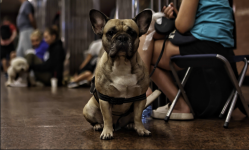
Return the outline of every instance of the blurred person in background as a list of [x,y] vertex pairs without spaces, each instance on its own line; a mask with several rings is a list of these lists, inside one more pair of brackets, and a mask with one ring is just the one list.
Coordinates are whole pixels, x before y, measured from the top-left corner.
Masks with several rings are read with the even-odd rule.
[[22,4],[19,10],[19,12],[17,18],[17,26],[19,30],[19,39],[18,43],[17,50],[16,49],[17,56],[24,57],[26,53],[25,54],[26,50],[33,48],[30,40],[30,36],[32,33],[35,28],[36,30],[36,23],[34,15],[35,10],[34,9],[33,5],[27,0],[19,0]]
[[61,14],[59,10],[55,15],[52,21],[52,27],[58,30],[59,32],[60,30],[60,18]]
[[43,61],[34,54],[30,53],[26,55],[26,58],[30,66],[30,70],[33,70],[34,72],[35,77],[36,81],[39,81],[46,85],[50,85],[50,81],[52,77],[56,77],[58,80],[58,85],[60,86],[62,85],[63,73],[63,66],[65,58],[65,49],[64,51],[63,45],[60,39],[59,34],[57,30],[51,27],[51,28],[46,29],[44,33],[44,38],[45,42],[50,46],[48,48],[49,58],[43,62]]
[[6,78],[8,77],[7,72],[10,62],[15,56],[15,49],[13,41],[14,40],[10,40],[14,37],[13,34],[11,27],[8,25],[2,25],[1,28],[1,62],[3,69],[4,75],[5,73]]
[[8,17],[4,17],[3,19],[2,26],[9,26],[10,30],[11,30],[11,34],[10,38],[9,38],[5,40],[1,39],[1,45],[6,46],[12,44],[10,43],[14,43],[14,41],[17,36],[17,31],[15,26],[10,20]]
[[89,85],[90,82],[93,76],[96,66],[99,54],[102,48],[102,40],[100,39],[95,41],[94,41],[90,44],[89,49],[88,51],[87,49],[86,55],[87,55],[85,59],[80,66],[78,71],[71,80],[72,81],[68,84],[68,88],[74,88],[85,85]]
[[43,62],[47,60],[49,56],[48,57],[48,53],[46,53],[48,49],[49,45],[43,40],[43,36],[41,31],[40,30],[36,30],[31,34],[30,38],[32,45],[33,49],[27,51],[27,53],[34,53],[39,59],[43,61]]
[[[96,37],[98,40],[93,41],[89,46],[89,48],[86,52],[86,57],[85,59],[80,66],[78,71],[71,80],[72,81],[68,84],[68,88],[75,88],[86,85],[90,85],[90,83],[94,74],[95,69],[98,61],[101,57],[104,52],[104,51],[102,48],[102,39],[99,39]],[[110,14],[110,19],[112,19],[116,18],[116,8],[113,8]]]

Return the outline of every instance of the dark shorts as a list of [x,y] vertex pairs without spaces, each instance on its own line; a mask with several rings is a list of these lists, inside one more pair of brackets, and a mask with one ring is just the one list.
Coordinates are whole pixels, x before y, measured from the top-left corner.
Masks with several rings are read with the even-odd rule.
[[187,44],[180,46],[179,45],[180,55],[203,54],[218,54],[222,55],[227,58],[229,55],[230,57],[233,50],[233,48],[226,48],[222,45],[218,43],[210,41],[204,41],[198,40],[192,43]]
[[15,50],[14,44],[12,43],[9,45],[5,46],[1,46],[1,60],[5,58],[5,59],[9,59],[10,55],[11,52]]
[[77,72],[78,75],[86,71],[89,71],[93,73],[95,69],[96,65],[97,64],[92,65],[90,60],[84,67]]

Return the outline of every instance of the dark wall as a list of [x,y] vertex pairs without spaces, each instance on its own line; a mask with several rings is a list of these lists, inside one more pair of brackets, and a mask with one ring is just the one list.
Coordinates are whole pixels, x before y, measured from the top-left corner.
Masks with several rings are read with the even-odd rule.
[[16,17],[18,13],[19,8],[21,4],[19,1],[20,0],[2,0],[1,7],[0,5],[1,20],[6,16],[7,17],[15,24],[16,24]]
[[110,14],[112,10],[112,9],[116,7],[116,0],[107,0],[109,1],[104,0],[100,0],[100,11],[107,15],[108,16],[110,16]]

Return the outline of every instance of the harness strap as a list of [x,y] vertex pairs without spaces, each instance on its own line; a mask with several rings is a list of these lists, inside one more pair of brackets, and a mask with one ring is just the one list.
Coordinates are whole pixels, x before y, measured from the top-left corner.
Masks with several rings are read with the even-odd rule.
[[99,103],[99,99],[109,102],[110,104],[117,105],[122,105],[124,103],[128,103],[138,101],[145,100],[146,98],[146,93],[143,94],[135,97],[129,98],[116,98],[105,95],[97,91],[95,87],[95,76],[94,76],[91,82],[91,84],[90,93],[93,94],[98,103]]
[[117,105],[122,105],[124,103],[128,103],[138,101],[145,100],[146,98],[146,93],[143,94],[135,97],[129,98],[118,98],[110,97],[101,93],[97,91],[98,97],[99,99],[109,102],[110,104]]
[[169,35],[166,35],[166,36],[164,40],[161,52],[156,63],[155,64],[153,69],[149,76],[150,77],[152,77],[153,74],[158,65],[158,64],[160,61],[163,54],[165,48],[165,44],[167,40]]

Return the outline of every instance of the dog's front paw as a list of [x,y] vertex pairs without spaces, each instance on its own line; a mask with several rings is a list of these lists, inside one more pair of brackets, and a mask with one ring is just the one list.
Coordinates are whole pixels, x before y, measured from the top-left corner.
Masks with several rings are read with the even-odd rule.
[[143,127],[135,127],[135,129],[139,135],[140,136],[150,136],[151,134],[151,132],[147,130]]
[[99,131],[103,129],[103,124],[97,124],[93,126],[93,128],[95,131]]
[[113,138],[113,129],[105,128],[105,126],[100,136],[100,139],[107,140],[109,140]]

